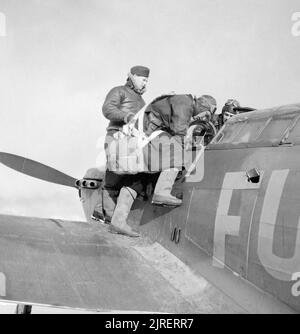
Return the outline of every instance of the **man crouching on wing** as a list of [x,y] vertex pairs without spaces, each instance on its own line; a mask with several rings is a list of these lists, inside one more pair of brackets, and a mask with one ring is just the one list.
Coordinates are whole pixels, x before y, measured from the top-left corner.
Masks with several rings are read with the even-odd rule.
[[[152,152],[161,150],[164,152],[169,152],[169,157],[159,161],[159,169],[161,172],[156,184],[152,200],[152,204],[159,205],[172,206],[176,207],[182,204],[182,200],[172,195],[171,191],[178,173],[182,168],[182,155],[184,147],[184,139],[191,121],[195,118],[206,118],[209,120],[216,110],[216,101],[211,95],[203,95],[198,98],[191,95],[179,95],[174,94],[170,95],[164,95],[154,100],[145,110],[144,123],[144,130],[147,136],[151,135],[154,131],[163,130],[163,135],[167,135],[170,140],[161,140],[161,136],[154,138],[150,143]],[[151,164],[157,162],[152,159]],[[159,156],[159,154],[154,154],[154,156]]]

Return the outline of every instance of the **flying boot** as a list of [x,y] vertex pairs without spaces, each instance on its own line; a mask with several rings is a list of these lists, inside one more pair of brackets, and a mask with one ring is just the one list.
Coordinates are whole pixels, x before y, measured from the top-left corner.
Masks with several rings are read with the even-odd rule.
[[104,224],[105,220],[102,208],[102,207],[103,206],[98,204],[95,208],[91,216],[92,219],[102,224]]
[[166,206],[175,206],[173,207],[179,206],[182,204],[182,200],[172,195],[171,196],[171,191],[179,170],[175,168],[173,168],[161,172],[155,187],[154,194],[152,200],[152,204]]
[[101,188],[99,192],[99,200],[96,206],[95,207],[93,212],[91,216],[92,219],[103,224],[105,220],[103,210],[103,188]]
[[110,226],[110,232],[115,233],[123,234],[132,237],[140,237],[139,233],[135,232],[127,223],[127,218],[131,209],[133,203],[137,196],[137,193],[132,189],[128,187],[122,187],[118,197],[117,204],[113,214]]
[[103,192],[103,205],[104,223],[106,224],[110,224],[112,219],[113,214],[117,203],[117,199],[120,191],[112,189],[108,189],[104,187]]

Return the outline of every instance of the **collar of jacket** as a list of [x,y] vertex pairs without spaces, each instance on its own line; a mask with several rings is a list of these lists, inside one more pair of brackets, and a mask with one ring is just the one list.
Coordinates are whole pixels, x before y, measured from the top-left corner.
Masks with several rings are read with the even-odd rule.
[[128,87],[138,94],[141,95],[146,91],[142,89],[142,90],[137,89],[134,85],[131,79],[129,78],[128,78],[125,85],[126,86]]

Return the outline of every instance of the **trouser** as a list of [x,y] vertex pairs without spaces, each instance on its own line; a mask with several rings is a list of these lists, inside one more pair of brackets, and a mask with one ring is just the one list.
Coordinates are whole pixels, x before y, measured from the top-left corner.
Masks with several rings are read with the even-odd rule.
[[111,190],[120,191],[120,190],[123,186],[128,187],[134,190],[139,194],[143,192],[147,179],[146,180],[147,175],[146,173],[130,174],[117,174],[111,171],[107,170],[106,169],[104,188],[107,189]]
[[132,174],[133,175],[123,174],[117,174],[111,171],[107,170],[106,169],[104,186],[103,193],[103,211],[106,222],[111,222],[112,216],[115,209],[120,191],[123,187],[127,187],[132,189],[139,195],[143,194],[145,190],[147,182],[148,174],[144,173]]

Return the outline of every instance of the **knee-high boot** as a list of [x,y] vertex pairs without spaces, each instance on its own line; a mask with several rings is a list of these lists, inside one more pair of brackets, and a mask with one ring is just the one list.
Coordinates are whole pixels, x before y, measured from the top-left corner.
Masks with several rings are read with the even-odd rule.
[[131,209],[132,205],[134,201],[138,194],[132,189],[128,187],[122,187],[122,188],[118,197],[117,204],[113,214],[110,227],[110,231],[114,233],[118,233],[126,235],[132,237],[138,237],[139,233],[135,232],[127,223],[127,218]]
[[104,186],[103,193],[103,207],[104,221],[106,224],[110,224],[112,219],[113,214],[117,203],[117,199],[119,194],[119,191],[118,190],[106,189]]
[[176,179],[178,173],[178,169],[174,168],[173,168],[161,172],[156,184],[153,197],[152,200],[152,204],[161,205],[174,206],[178,206],[182,204],[182,200],[179,199],[174,196],[171,195],[171,191],[174,183]]

